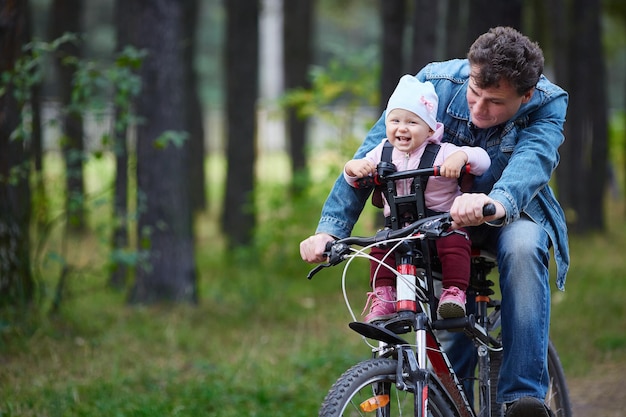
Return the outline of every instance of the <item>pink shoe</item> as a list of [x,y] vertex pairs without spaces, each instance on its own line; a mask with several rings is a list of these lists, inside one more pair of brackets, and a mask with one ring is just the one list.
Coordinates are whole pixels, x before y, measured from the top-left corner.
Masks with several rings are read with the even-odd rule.
[[376,287],[373,292],[369,292],[367,301],[362,314],[366,311],[371,302],[370,312],[364,317],[364,322],[369,323],[376,321],[389,319],[389,318],[393,317],[396,312],[396,289],[392,286],[382,286],[380,287]]
[[442,295],[441,295],[437,311],[438,315],[442,318],[455,318],[462,317],[466,315],[465,305],[466,301],[466,296],[465,292],[454,286],[443,289]]

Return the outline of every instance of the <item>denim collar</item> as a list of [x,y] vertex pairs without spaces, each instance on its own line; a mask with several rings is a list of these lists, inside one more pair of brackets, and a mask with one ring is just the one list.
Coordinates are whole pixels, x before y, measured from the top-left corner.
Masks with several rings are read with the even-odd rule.
[[451,116],[458,119],[464,120],[469,122],[470,118],[469,108],[467,104],[467,100],[466,96],[468,85],[468,81],[467,79],[452,98],[447,108],[446,112]]

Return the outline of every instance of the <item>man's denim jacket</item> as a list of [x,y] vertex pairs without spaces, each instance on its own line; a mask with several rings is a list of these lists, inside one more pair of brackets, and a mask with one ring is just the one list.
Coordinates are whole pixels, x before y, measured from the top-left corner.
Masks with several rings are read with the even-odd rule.
[[[476,177],[472,191],[485,193],[502,204],[506,211],[502,226],[515,221],[523,213],[542,226],[550,236],[557,265],[557,287],[563,290],[569,263],[569,254],[565,216],[548,183],[559,161],[558,149],[564,139],[563,130],[569,96],[565,91],[542,76],[530,101],[522,105],[517,114],[503,126],[498,135],[492,135],[484,146],[492,161],[490,168],[482,176]],[[439,97],[439,104],[437,120],[443,123],[445,128],[443,141],[448,141],[460,146],[476,146],[470,131],[470,115],[466,97],[469,68],[467,59],[428,64],[416,76],[419,80],[432,82]],[[352,188],[340,174],[324,205],[316,232],[329,234],[339,238],[349,236],[372,190]],[[384,113],[372,128],[355,154],[354,158],[361,158],[385,137]]]

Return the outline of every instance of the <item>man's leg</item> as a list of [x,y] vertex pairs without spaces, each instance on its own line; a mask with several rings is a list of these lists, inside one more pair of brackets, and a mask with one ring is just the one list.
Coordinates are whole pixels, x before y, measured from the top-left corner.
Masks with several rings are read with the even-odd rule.
[[498,386],[497,401],[508,403],[524,397],[532,397],[543,400],[546,394],[549,378],[547,368],[547,354],[550,314],[550,293],[548,264],[550,256],[549,252],[550,242],[547,233],[538,225],[526,217],[522,218],[502,228],[498,239],[497,254],[500,276],[500,286],[502,294],[502,325],[503,359]]
[[[517,221],[502,228],[483,226],[468,228],[474,245],[487,249],[497,254],[502,295],[502,323],[504,354],[498,386],[497,402],[511,402],[526,396],[544,399],[548,384],[547,363],[547,349],[549,329],[550,303],[549,273],[548,269],[550,241],[547,233],[539,226],[525,216]],[[462,333],[452,333],[442,332],[439,336],[458,376],[463,380],[468,394],[472,396],[472,379],[477,361],[473,343]]]

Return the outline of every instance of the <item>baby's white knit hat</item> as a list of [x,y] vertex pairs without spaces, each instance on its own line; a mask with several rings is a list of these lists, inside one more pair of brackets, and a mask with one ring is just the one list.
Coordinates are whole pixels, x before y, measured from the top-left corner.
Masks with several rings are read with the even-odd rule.
[[410,111],[419,116],[433,131],[436,130],[437,123],[436,119],[438,103],[438,99],[432,83],[428,82],[421,82],[413,76],[409,74],[402,76],[396,88],[390,98],[386,110],[386,118],[393,109],[402,109]]

